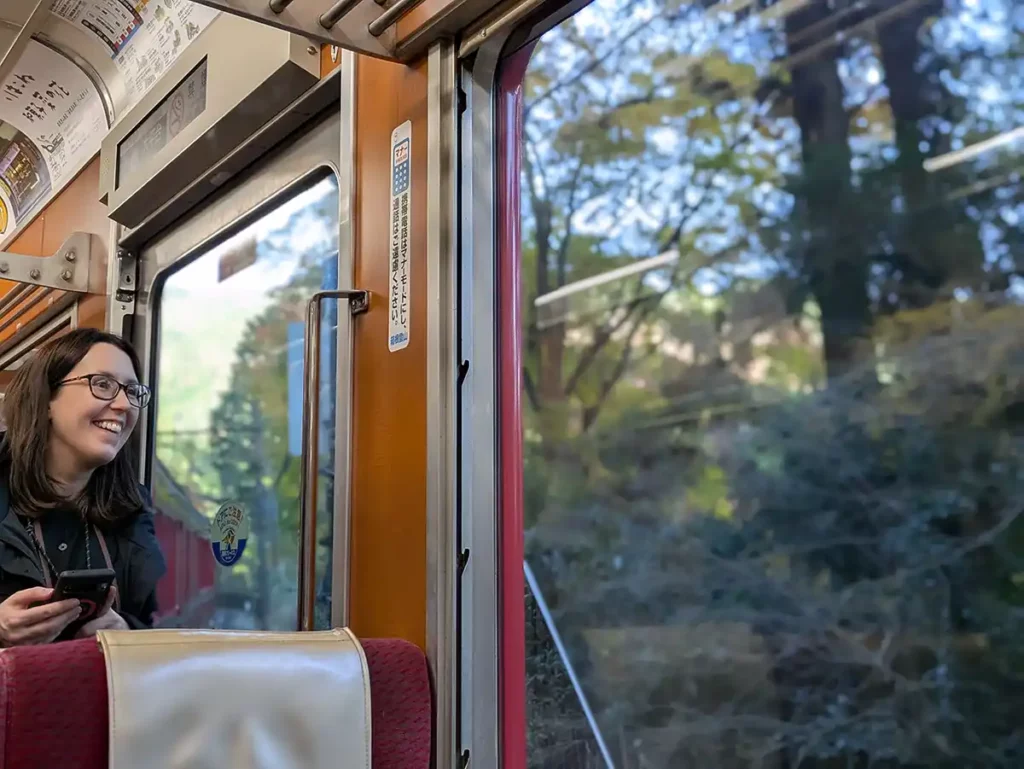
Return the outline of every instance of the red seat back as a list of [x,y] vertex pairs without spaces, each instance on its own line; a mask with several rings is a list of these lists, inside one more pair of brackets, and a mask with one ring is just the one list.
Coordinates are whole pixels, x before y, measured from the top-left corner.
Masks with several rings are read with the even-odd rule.
[[[91,639],[43,646],[11,648],[0,653],[0,769],[108,769],[108,719],[106,674],[104,656],[95,640]],[[432,711],[430,687],[425,657],[417,647],[402,640],[363,640],[371,680],[372,733],[372,769],[428,769],[430,764]]]

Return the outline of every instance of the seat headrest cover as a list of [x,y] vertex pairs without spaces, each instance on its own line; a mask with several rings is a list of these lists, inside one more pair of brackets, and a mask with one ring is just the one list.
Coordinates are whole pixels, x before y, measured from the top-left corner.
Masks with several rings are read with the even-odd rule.
[[365,656],[357,639],[347,630],[307,633],[284,633],[158,630],[101,632],[98,637],[106,658],[110,736],[109,769],[371,769],[370,683]]

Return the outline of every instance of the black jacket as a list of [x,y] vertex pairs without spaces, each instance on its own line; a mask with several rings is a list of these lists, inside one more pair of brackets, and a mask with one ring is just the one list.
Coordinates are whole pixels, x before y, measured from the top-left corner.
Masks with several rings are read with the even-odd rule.
[[[131,628],[151,627],[156,609],[156,584],[166,571],[166,564],[155,535],[153,512],[148,492],[140,487],[145,505],[135,517],[119,528],[111,529],[101,533],[108,547],[118,584],[120,603],[119,613]],[[44,585],[44,578],[38,554],[17,515],[11,512],[7,473],[0,473],[0,601],[21,590]]]

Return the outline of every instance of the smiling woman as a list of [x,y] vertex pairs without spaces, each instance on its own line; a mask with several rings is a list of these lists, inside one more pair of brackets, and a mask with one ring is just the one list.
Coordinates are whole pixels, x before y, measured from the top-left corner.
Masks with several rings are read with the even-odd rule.
[[[0,643],[6,646],[49,642],[70,635],[92,635],[99,630],[150,626],[156,609],[155,586],[165,567],[155,536],[149,501],[137,483],[131,453],[124,448],[151,393],[139,381],[139,361],[133,349],[120,338],[93,329],[79,329],[49,342],[19,371],[6,394],[3,411],[7,429],[0,450],[0,599]],[[52,600],[55,579],[66,572],[94,568],[94,562],[114,571],[115,579],[104,606],[92,621],[69,630],[82,611],[75,600]]]

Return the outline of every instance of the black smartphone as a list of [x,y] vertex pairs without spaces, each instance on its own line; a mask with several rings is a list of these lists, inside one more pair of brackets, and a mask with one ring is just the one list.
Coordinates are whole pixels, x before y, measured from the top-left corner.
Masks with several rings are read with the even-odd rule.
[[80,601],[83,610],[81,616],[72,624],[79,626],[95,618],[103,608],[115,579],[115,571],[108,569],[96,569],[92,570],[72,570],[62,572],[59,576],[50,601],[55,602],[70,599],[76,599]]

